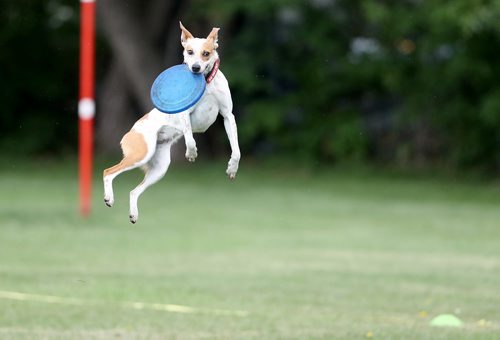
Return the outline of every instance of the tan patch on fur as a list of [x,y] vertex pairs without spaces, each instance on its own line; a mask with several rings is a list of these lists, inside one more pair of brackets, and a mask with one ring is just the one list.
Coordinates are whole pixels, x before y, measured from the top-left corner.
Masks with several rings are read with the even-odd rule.
[[[203,44],[202,46],[202,50],[200,52],[201,57],[204,61],[208,61],[216,48],[218,47],[217,41],[218,39],[218,34],[219,28],[213,28],[209,35],[207,36],[206,40]],[[209,52],[209,56],[203,56],[204,51]]]
[[147,144],[142,134],[132,130],[126,134],[123,138],[121,142],[122,149],[124,154],[124,160],[126,159],[132,161],[136,163],[144,158],[147,154]]
[[[103,177],[114,173],[134,165],[138,162],[142,160],[146,157],[148,148],[143,135],[133,130],[132,130],[125,134],[121,141],[121,146],[123,151],[124,157],[120,163],[107,169],[103,173]],[[145,117],[140,118],[144,119]]]
[[111,174],[115,173],[119,171],[123,168],[121,161],[120,163],[113,166],[104,170],[103,173],[103,177],[105,177]]
[[[215,49],[214,44],[214,40],[212,39],[210,39],[203,43],[202,48],[200,52],[202,60],[207,61],[211,58],[212,54]],[[207,56],[203,56],[204,51],[209,52],[209,55]]]

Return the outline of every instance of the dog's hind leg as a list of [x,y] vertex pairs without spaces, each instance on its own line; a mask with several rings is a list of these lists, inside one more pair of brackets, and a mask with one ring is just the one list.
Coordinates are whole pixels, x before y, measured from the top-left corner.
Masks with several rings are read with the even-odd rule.
[[153,137],[148,138],[142,133],[133,129],[124,136],[121,141],[121,145],[124,157],[121,162],[109,168],[104,170],[103,174],[104,192],[104,201],[107,206],[111,207],[114,202],[114,196],[112,184],[114,178],[123,172],[145,165],[150,160],[155,151],[156,143],[156,133]]
[[137,203],[139,197],[147,188],[161,179],[166,173],[170,164],[171,159],[170,156],[171,142],[165,143],[157,144],[156,151],[152,157],[143,168],[145,171],[145,176],[142,182],[134,189],[130,193],[130,223],[136,223],[139,215]]

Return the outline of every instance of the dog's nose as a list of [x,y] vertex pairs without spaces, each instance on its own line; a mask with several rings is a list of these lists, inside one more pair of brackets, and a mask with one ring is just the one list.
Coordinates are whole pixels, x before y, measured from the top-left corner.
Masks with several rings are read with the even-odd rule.
[[200,71],[201,67],[199,64],[194,64],[192,67],[192,71],[196,73],[198,73]]

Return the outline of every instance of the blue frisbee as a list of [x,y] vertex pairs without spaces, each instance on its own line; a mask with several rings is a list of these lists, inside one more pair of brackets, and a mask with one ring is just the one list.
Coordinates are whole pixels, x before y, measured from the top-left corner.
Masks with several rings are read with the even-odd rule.
[[186,65],[180,64],[169,68],[161,73],[155,80],[151,88],[151,99],[155,107],[162,112],[170,114],[181,112],[191,107],[197,103],[205,91],[206,83],[205,77],[201,74],[191,73]]

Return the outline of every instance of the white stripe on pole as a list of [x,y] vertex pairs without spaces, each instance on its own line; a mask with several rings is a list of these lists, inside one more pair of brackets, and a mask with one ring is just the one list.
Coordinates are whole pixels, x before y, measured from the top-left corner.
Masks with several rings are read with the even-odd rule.
[[78,106],[78,114],[80,119],[88,120],[89,119],[93,119],[95,114],[95,101],[91,98],[84,98],[79,101]]

